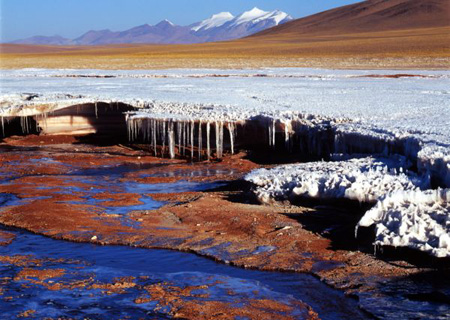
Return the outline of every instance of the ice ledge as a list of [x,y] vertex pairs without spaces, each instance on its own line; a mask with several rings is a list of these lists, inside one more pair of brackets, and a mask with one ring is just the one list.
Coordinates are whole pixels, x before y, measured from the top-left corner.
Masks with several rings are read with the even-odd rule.
[[[132,99],[112,100],[99,97],[78,96],[63,94],[13,94],[0,96],[0,115],[3,126],[8,117],[41,116],[56,110],[79,104],[95,104],[99,102],[114,103],[124,103],[137,109],[133,112],[127,114],[127,124],[130,129],[136,129],[130,136],[142,140],[147,130],[142,126],[150,125],[150,119],[167,122],[165,128],[169,129],[168,122],[222,122],[226,127],[230,122],[236,127],[239,122],[256,122],[264,129],[260,133],[259,139],[274,149],[281,148],[280,141],[289,152],[305,153],[318,158],[329,158],[330,154],[339,153],[351,155],[357,153],[369,155],[382,154],[387,157],[393,155],[402,155],[415,164],[419,173],[424,176],[429,176],[435,185],[450,187],[450,148],[441,141],[433,140],[429,136],[401,131],[400,129],[381,129],[373,125],[345,118],[338,118],[304,113],[297,111],[263,111],[246,107],[226,105],[181,103]],[[245,137],[236,136],[236,142]]]

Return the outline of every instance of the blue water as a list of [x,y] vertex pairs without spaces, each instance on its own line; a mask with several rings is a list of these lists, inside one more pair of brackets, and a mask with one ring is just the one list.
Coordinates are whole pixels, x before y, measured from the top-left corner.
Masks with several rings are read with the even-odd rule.
[[[12,230],[18,236],[10,245],[0,248],[0,255],[31,255],[37,258],[53,259],[38,268],[62,268],[68,272],[56,281],[66,283],[92,278],[96,281],[111,282],[114,277],[131,276],[137,277],[136,283],[142,286],[167,281],[181,287],[193,285],[210,284],[206,292],[211,300],[229,302],[244,301],[251,298],[260,299],[269,299],[287,303],[295,299],[300,299],[312,307],[324,319],[341,319],[349,316],[353,319],[365,319],[364,314],[358,310],[357,302],[344,296],[342,292],[330,288],[311,275],[290,273],[266,272],[242,269],[219,263],[193,254],[167,250],[144,249],[125,246],[99,246],[86,243],[75,243],[56,240],[19,230]],[[126,294],[103,295],[99,290],[78,289],[53,291],[39,285],[32,285],[25,281],[14,281],[5,286],[4,297],[9,296],[14,297],[10,302],[0,298],[0,319],[8,319],[28,309],[36,310],[34,317],[38,319],[49,317],[63,317],[79,319],[97,319],[130,317],[134,319],[139,317],[161,319],[167,319],[167,310],[155,313],[156,302],[139,304],[133,302],[142,292],[135,288],[127,290]],[[164,204],[152,199],[150,194],[208,190],[225,185],[221,183],[200,183],[181,181],[174,183],[152,184],[140,183],[128,180],[120,181],[126,173],[145,168],[141,166],[126,166],[108,167],[104,166],[85,170],[76,170],[61,176],[68,185],[62,185],[55,188],[54,193],[77,194],[82,199],[71,203],[90,204],[109,214],[119,214],[124,216],[122,223],[127,223],[127,214],[134,210],[154,210]],[[140,195],[140,204],[116,207],[103,205],[103,201],[92,197],[103,192],[110,193],[134,193]],[[13,195],[0,193],[0,206],[20,205],[37,199],[29,198],[22,200]],[[0,271],[3,276],[13,277],[20,271],[21,267],[0,263]],[[269,247],[259,247],[260,253],[273,249]],[[207,175],[214,175],[214,170],[208,170]],[[75,186],[71,183],[83,183],[82,187]],[[228,290],[232,290],[235,295],[229,295]],[[136,223],[132,226],[138,228],[140,224]],[[53,262],[62,258],[66,261]],[[40,189],[46,186],[35,186]],[[7,183],[14,182],[10,178]],[[194,175],[201,175],[195,171]]]
[[[239,300],[239,296],[252,298],[266,298],[284,302],[294,298],[304,301],[320,314],[321,319],[365,319],[364,315],[358,310],[356,301],[345,297],[341,292],[330,288],[311,275],[294,273],[267,272],[242,269],[219,263],[193,254],[167,250],[144,249],[122,246],[100,246],[83,243],[73,243],[56,240],[18,230],[13,230],[17,237],[9,246],[0,247],[0,255],[31,255],[38,258],[77,260],[82,263],[50,262],[42,268],[64,268],[77,274],[64,276],[62,280],[82,279],[94,274],[96,280],[109,282],[113,277],[128,276],[149,276],[142,284],[169,281],[181,287],[191,285],[211,284],[218,280],[222,283],[211,287],[208,291],[211,299],[229,302]],[[90,291],[81,289],[52,291],[38,285],[33,285],[29,288],[24,288],[16,284],[7,286],[4,296],[15,296],[14,300],[10,302],[0,299],[0,319],[8,319],[12,315],[31,308],[37,310],[36,316],[68,317],[73,316],[81,318],[85,317],[103,319],[107,316],[127,316],[136,317],[146,315],[166,317],[152,311],[156,303],[137,305],[132,302],[139,294],[133,290],[128,294],[105,296],[97,294],[90,298]],[[21,268],[0,264],[0,269],[3,276],[12,276]],[[227,289],[232,289],[238,296],[227,296]]]

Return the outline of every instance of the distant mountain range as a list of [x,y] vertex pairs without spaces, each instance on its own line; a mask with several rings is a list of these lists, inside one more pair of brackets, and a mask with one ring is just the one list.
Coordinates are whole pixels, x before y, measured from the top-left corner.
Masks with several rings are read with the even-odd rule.
[[244,37],[281,24],[293,20],[291,16],[284,12],[278,10],[267,12],[259,9],[255,7],[251,10],[243,13],[235,17],[231,13],[227,12],[218,13],[203,21],[187,26],[178,26],[167,20],[164,20],[153,26],[147,24],[135,27],[128,30],[115,32],[109,30],[89,31],[77,38],[73,39],[67,39],[58,35],[52,36],[36,36],[11,42],[17,44],[63,45],[95,45],[118,44],[144,43],[165,44],[184,44],[210,42],[230,40]]

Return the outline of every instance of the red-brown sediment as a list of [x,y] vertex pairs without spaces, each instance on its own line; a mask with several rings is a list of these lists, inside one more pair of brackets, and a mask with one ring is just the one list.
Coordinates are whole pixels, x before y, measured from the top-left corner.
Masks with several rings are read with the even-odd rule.
[[[310,307],[303,303],[298,301],[292,301],[288,304],[267,299],[241,299],[237,302],[243,306],[236,307],[234,303],[230,302],[215,301],[207,300],[208,294],[193,294],[192,291],[197,290],[207,289],[209,285],[191,286],[182,288],[168,283],[156,283],[143,288],[149,293],[134,300],[136,304],[145,303],[151,301],[159,301],[155,311],[167,307],[171,308],[169,314],[175,318],[192,319],[229,319],[239,317],[264,320],[275,319],[297,319],[300,317],[303,319],[319,319],[317,314]],[[292,316],[294,310],[298,315]]]
[[36,310],[30,309],[28,309],[21,313],[16,317],[21,318],[25,318],[32,317],[36,312]]
[[9,232],[3,231],[0,230],[0,246],[4,246],[9,244],[14,240],[15,236],[14,234]]
[[135,277],[123,277],[119,278],[113,279],[112,283],[104,283],[98,282],[98,281],[89,286],[88,290],[95,289],[101,289],[103,294],[109,295],[114,294],[122,294],[126,293],[128,289],[136,287]]
[[26,280],[31,281],[35,279],[41,282],[45,280],[46,280],[63,276],[66,272],[62,269],[41,269],[27,268],[23,268],[14,278],[15,281]]
[[[264,206],[245,203],[242,192],[221,191],[213,192],[187,192],[172,194],[151,194],[152,199],[170,202],[157,210],[132,212],[125,216],[111,215],[95,206],[81,203],[93,186],[89,181],[76,182],[61,175],[41,176],[49,171],[44,165],[37,166],[28,159],[40,159],[39,152],[24,152],[19,156],[13,152],[4,152],[0,174],[19,166],[21,170],[8,173],[17,179],[0,186],[0,192],[13,194],[28,201],[20,205],[3,208],[0,217],[0,223],[25,229],[59,239],[107,244],[130,245],[149,248],[166,248],[193,252],[239,266],[267,270],[285,270],[314,273],[327,282],[348,292],[371,290],[375,284],[373,279],[385,279],[419,273],[417,268],[404,268],[378,260],[370,254],[332,249],[332,241],[307,230],[293,216],[314,212],[313,209],[291,206],[278,205]],[[121,147],[98,147],[83,145],[67,145],[63,147],[51,145],[40,149],[43,155],[61,163],[57,171],[66,174],[72,170],[96,168],[100,166],[139,165],[155,164],[155,167],[147,167],[124,174],[120,182],[150,182],[155,183],[180,180],[199,181],[232,180],[259,166],[244,158],[244,154],[227,157],[220,163],[187,163],[182,160],[157,159],[136,151],[128,151]],[[112,206],[125,206],[137,204],[142,194],[118,191],[94,195],[95,199],[106,200],[101,205]],[[187,303],[182,306],[171,301],[175,316],[182,317],[186,314],[194,315],[230,307],[217,302],[206,304],[201,307]],[[26,138],[5,140],[9,146],[34,145]],[[201,175],[208,170],[221,170],[232,173],[215,176]],[[66,194],[59,193],[64,186],[76,186],[82,190]],[[124,218],[138,223],[139,229],[122,223]],[[248,301],[248,306],[259,306],[267,302],[257,301]],[[192,178],[185,173],[196,169],[200,173]],[[31,168],[33,176],[20,177]],[[156,287],[150,290],[150,295],[155,294]],[[80,201],[76,205],[66,201]],[[281,310],[279,306],[273,306],[274,310]],[[247,316],[244,312],[235,315]],[[106,292],[112,288],[103,287]],[[12,161],[21,161],[19,165]],[[141,175],[150,175],[146,179]]]

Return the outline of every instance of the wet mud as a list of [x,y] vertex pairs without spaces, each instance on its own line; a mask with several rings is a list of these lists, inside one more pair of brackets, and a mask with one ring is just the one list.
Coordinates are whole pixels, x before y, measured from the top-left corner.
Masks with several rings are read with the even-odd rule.
[[[138,318],[150,315],[156,318],[221,319],[245,318],[258,319],[325,319],[390,317],[441,319],[450,313],[450,280],[447,272],[416,266],[403,260],[381,259],[361,246],[349,235],[358,216],[345,208],[296,206],[285,204],[265,206],[254,203],[245,185],[239,180],[246,172],[261,166],[247,159],[244,153],[225,157],[221,162],[196,162],[155,158],[142,151],[118,145],[102,146],[83,144],[70,137],[28,136],[7,138],[0,146],[0,221],[3,226],[21,229],[0,230],[0,266],[6,274],[0,279],[1,309],[9,308],[22,317],[44,317],[48,310],[50,317],[101,318],[105,316]],[[153,261],[160,267],[149,274],[141,265],[138,272],[129,272],[123,259],[137,250],[154,256]],[[256,283],[242,285],[233,276],[262,281],[258,276],[238,275],[229,270],[262,274],[285,284],[266,283],[263,291]],[[103,268],[113,268],[113,272],[100,272],[95,267],[99,263],[89,255],[78,253],[73,246],[89,246],[77,251],[106,250]],[[34,237],[38,246],[50,241],[63,249],[50,252],[46,249],[23,250],[24,242]],[[37,300],[27,308],[19,307],[21,289]],[[165,270],[176,260],[189,266],[190,270]],[[70,303],[62,297],[56,301],[53,291],[64,292],[65,298],[79,296],[84,298]],[[170,256],[171,262],[165,264],[157,252]],[[49,306],[40,298],[44,291],[52,302]],[[214,272],[214,268],[223,268],[224,281]],[[120,311],[110,307],[118,301],[125,306]],[[207,274],[188,276],[195,269]],[[179,255],[188,255],[192,261],[185,262]],[[26,233],[23,229],[55,240]],[[123,263],[114,267],[114,258]],[[213,271],[202,269],[211,264]],[[442,299],[430,299],[437,295]]]

